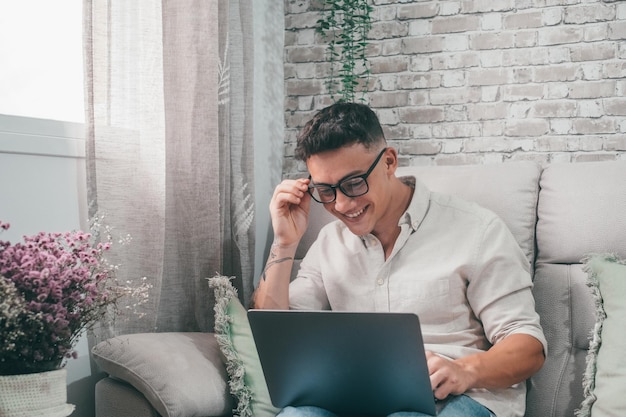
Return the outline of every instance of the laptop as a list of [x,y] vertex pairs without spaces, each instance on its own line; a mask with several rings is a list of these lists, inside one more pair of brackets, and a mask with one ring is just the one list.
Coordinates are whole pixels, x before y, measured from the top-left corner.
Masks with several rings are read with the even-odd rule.
[[383,416],[400,411],[416,411],[432,415],[436,414],[435,401],[430,383],[419,320],[415,314],[405,313],[381,313],[321,311],[249,310],[248,317],[272,403],[276,407],[312,405],[323,408],[341,416]]

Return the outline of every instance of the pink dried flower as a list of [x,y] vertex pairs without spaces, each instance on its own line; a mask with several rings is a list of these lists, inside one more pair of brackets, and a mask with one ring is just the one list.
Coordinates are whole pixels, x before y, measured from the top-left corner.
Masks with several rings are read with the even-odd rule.
[[[0,375],[39,372],[58,368],[64,358],[76,357],[74,346],[81,333],[112,312],[116,315],[118,299],[125,296],[136,296],[139,300],[134,307],[146,303],[150,286],[143,279],[141,285],[135,288],[119,284],[116,278],[117,266],[107,262],[105,255],[112,247],[111,228],[106,228],[105,241],[99,242],[97,238],[102,218],[98,218],[91,223],[96,226],[93,234],[80,231],[61,233],[39,233],[33,236],[25,236],[22,243],[0,242],[0,346]],[[0,221],[0,231],[9,229],[9,224]]]

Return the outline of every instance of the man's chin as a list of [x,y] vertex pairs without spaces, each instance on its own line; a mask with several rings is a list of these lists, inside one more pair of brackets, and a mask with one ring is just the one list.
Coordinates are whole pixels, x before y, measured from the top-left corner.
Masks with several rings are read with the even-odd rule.
[[358,236],[365,236],[370,234],[372,230],[367,224],[365,220],[363,219],[359,221],[342,221],[350,231],[352,233]]

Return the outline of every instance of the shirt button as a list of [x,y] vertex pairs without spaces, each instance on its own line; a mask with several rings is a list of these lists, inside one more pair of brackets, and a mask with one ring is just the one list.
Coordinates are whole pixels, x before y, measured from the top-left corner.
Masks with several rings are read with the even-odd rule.
[[381,286],[384,284],[384,280],[381,278],[377,280],[377,284]]

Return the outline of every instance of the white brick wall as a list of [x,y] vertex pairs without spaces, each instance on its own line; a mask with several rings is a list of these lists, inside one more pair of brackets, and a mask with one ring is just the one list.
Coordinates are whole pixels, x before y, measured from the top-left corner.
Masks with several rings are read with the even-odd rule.
[[[498,163],[514,160],[533,160],[541,163],[626,159],[626,1],[606,0],[447,0],[437,1],[373,0],[374,9],[369,51],[372,74],[365,102],[374,108],[384,126],[388,141],[399,149],[403,165]],[[327,72],[322,38],[313,32],[321,4],[320,0],[285,0],[285,59],[286,111],[285,176],[298,176],[306,167],[293,159],[294,142],[298,131],[315,111],[331,103],[322,78]]]

